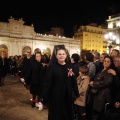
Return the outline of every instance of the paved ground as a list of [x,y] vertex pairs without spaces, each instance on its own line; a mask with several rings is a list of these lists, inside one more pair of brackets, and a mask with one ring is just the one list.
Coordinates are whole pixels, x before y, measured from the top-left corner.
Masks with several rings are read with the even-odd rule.
[[1,87],[0,88],[0,120],[47,120],[47,116],[48,112],[47,109],[42,110],[44,111],[40,111],[36,108],[32,108],[31,106],[31,102],[30,100],[31,98],[31,94],[30,94],[28,89],[26,89],[22,83],[21,83],[17,77],[12,77],[14,76],[7,75],[6,79],[5,80],[5,85]]

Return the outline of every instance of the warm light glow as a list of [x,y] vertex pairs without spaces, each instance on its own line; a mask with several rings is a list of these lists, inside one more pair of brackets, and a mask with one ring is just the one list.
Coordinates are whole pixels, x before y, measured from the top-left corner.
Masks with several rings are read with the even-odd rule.
[[108,28],[113,28],[113,23],[111,22],[109,23],[108,24]]
[[116,26],[119,27],[120,27],[120,20],[118,21],[116,21]]
[[105,34],[104,38],[105,36],[105,39],[108,39],[108,34]]
[[111,44],[114,39],[115,41],[116,37],[112,32],[110,32],[104,35],[105,39],[106,39],[109,41],[107,42]]
[[77,52],[80,53],[80,49],[76,49]]
[[112,37],[113,33],[111,32],[109,32],[108,35],[110,38]]
[[116,38],[115,34],[114,36],[113,34],[113,40],[117,39]]

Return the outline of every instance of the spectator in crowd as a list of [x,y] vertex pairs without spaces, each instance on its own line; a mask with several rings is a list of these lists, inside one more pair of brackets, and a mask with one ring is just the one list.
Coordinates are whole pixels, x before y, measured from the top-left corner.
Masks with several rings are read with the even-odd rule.
[[39,52],[41,55],[41,49],[40,48],[36,48],[35,50],[34,48],[34,52],[32,56],[31,57],[32,60],[36,59],[35,58],[35,53]]
[[[104,112],[103,116],[103,120],[120,120],[120,94],[119,92],[116,96],[114,103],[115,104],[111,104],[111,107]],[[112,107],[112,105],[113,105],[113,106]]]
[[[93,54],[89,52],[84,55],[84,59],[86,63],[88,68],[89,68],[89,73],[90,81],[94,80],[95,75],[96,71],[96,67],[93,61],[94,56],[93,55]],[[91,111],[92,113],[91,108],[92,110],[93,97],[89,92],[91,88],[91,86],[89,86],[87,94],[87,100],[86,101],[87,105],[86,103],[87,114],[87,118],[91,118],[91,113],[92,115]]]
[[10,72],[11,76],[15,76],[16,70],[16,62],[13,56],[12,55],[9,62],[10,66]]
[[27,56],[25,57],[24,58],[22,64],[21,73],[20,77],[21,75],[21,79],[22,77],[25,81],[27,78],[27,76],[29,68],[29,64],[31,59],[31,55],[30,52],[27,52]]
[[111,54],[110,52],[110,56],[114,59],[114,57],[119,56],[120,54],[119,50],[115,49],[112,49]]
[[116,95],[116,94],[120,92],[120,56],[116,56],[118,57],[114,57],[114,60],[115,70],[113,69],[108,70],[108,72],[112,74],[114,76],[114,80],[113,81],[111,90],[112,94],[112,98],[114,102],[114,99]]
[[94,57],[92,53],[89,52],[84,55],[84,59],[87,64],[88,69],[89,67],[89,72],[90,80],[93,80],[95,76],[96,71],[96,67],[93,61]]
[[[80,63],[80,57],[77,53],[73,53],[71,56],[71,64],[73,65],[73,69],[75,76],[76,79],[79,75],[79,67],[83,65],[81,64]],[[77,110],[76,105],[73,104],[73,109],[74,117],[76,118],[77,113],[76,108]],[[73,91],[73,98],[75,96]]]
[[85,53],[82,53],[80,56],[80,61],[79,62],[80,66],[82,66],[86,65],[85,59],[84,55],[85,57]]
[[76,78],[78,77],[79,73],[79,69],[80,65],[79,64],[80,57],[77,53],[73,53],[75,54],[72,54],[71,58],[71,62],[73,66],[73,68]]
[[21,70],[22,66],[23,58],[22,56],[18,56],[18,58],[16,62],[16,70],[17,68],[16,73],[19,74],[21,73]]
[[96,51],[93,51],[92,53],[94,57],[93,60],[94,63],[96,67],[96,71],[95,75],[97,75],[99,68],[100,62],[99,58],[100,60],[100,53]]
[[77,77],[77,81],[79,93],[79,97],[76,99],[74,103],[76,104],[78,108],[77,109],[78,113],[77,111],[78,115],[78,120],[86,120],[86,95],[88,88],[89,83],[90,81],[90,77],[88,76],[89,72],[89,70],[87,66],[81,66],[79,69],[79,76]]
[[94,80],[90,82],[90,86],[92,87],[91,90],[91,92],[94,92],[96,89],[96,93],[94,93],[93,102],[93,116],[92,120],[98,120],[102,118],[102,115],[104,111],[105,105],[107,102],[111,102],[111,93],[110,89],[113,81],[113,75],[110,73],[108,73],[109,68],[110,69],[114,69],[114,65],[112,57],[108,56],[107,55],[104,59],[104,60],[103,64],[104,68],[99,74],[98,73]]
[[110,55],[106,54],[108,53],[102,53],[100,56],[100,60],[99,58],[100,61],[98,71],[97,70],[98,73],[102,71],[104,67],[103,66],[103,62],[105,57]]

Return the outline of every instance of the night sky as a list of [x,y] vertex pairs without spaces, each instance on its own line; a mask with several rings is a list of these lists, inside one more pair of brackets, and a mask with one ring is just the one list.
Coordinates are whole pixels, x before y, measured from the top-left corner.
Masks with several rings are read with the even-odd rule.
[[53,0],[49,1],[49,2],[45,0],[44,1],[38,0],[29,0],[27,3],[26,0],[22,1],[16,0],[15,2],[13,1],[8,0],[5,1],[0,4],[0,21],[6,22],[10,17],[11,16],[12,16],[16,19],[24,18],[23,19],[26,25],[30,25],[33,23],[35,31],[35,32],[39,33],[43,33],[50,31],[51,27],[61,27],[64,29],[65,35],[65,36],[70,37],[72,36],[74,27],[75,25],[77,29],[80,25],[86,25],[90,23],[97,23],[98,25],[102,24],[106,24],[106,19],[108,19],[108,16],[111,15],[115,14],[120,13],[120,0],[80,0],[75,1],[75,0],[71,2],[72,1]]

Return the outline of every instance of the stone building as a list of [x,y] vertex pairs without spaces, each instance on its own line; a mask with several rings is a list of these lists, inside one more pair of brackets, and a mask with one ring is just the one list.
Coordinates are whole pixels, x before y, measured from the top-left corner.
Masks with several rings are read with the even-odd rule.
[[[109,33],[107,34],[112,33],[112,35],[107,38],[112,41],[112,45],[111,43],[112,46],[110,47],[120,50],[120,13],[116,14],[115,14],[107,17],[109,18],[106,20],[108,25],[107,32]],[[113,39],[113,34],[115,36],[115,39]]]
[[5,53],[7,57],[10,56],[19,55],[23,55],[27,53],[25,52],[31,52],[31,54],[32,54],[35,48],[40,48],[43,54],[51,54],[54,47],[54,45],[63,44],[64,44],[70,53],[70,56],[73,53],[78,53],[79,55],[80,47],[80,41],[73,38],[68,38],[61,36],[46,35],[46,34],[43,35],[35,32],[34,30],[34,26],[33,25],[29,26],[23,24],[25,23],[22,19],[16,20],[13,18],[11,16],[9,20],[8,18],[8,22],[0,22],[0,53]]
[[91,23],[91,24],[84,26],[79,26],[79,29],[74,33],[74,37],[75,39],[79,39],[80,41],[80,49],[82,50],[97,51],[101,54],[101,53],[105,53],[106,51],[107,45],[107,41],[104,37],[105,32],[106,34],[107,29],[102,26],[97,26],[97,24],[95,23]]

